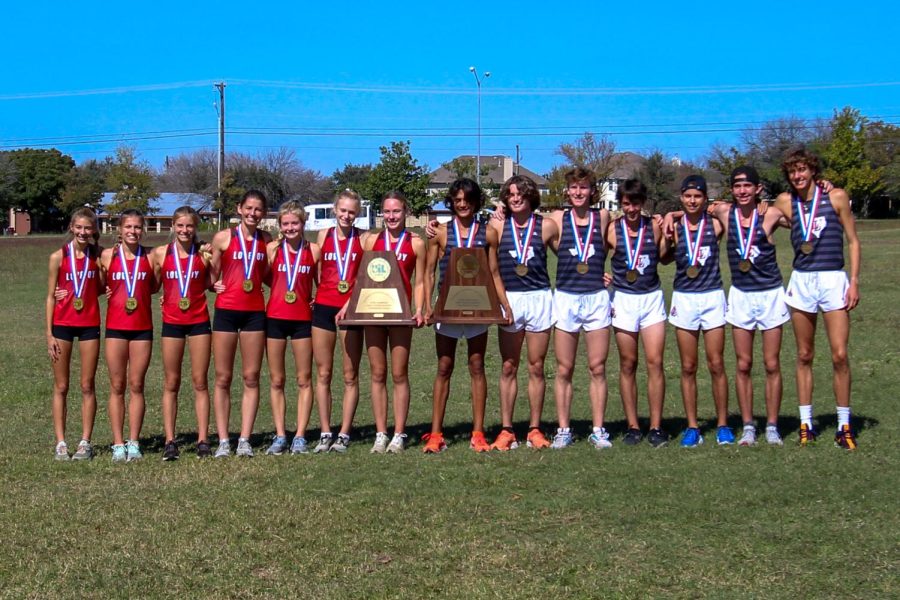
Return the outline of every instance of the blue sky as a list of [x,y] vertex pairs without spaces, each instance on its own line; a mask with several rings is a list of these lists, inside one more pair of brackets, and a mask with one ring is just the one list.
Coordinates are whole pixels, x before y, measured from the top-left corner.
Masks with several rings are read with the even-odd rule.
[[491,72],[482,89],[482,153],[514,155],[518,143],[524,165],[542,174],[559,161],[554,148],[586,131],[611,133],[620,150],[648,151],[655,148],[690,159],[702,158],[713,142],[734,142],[739,129],[781,116],[826,117],[848,104],[871,116],[900,124],[900,52],[896,38],[898,9],[894,3],[780,2],[726,3],[482,2],[237,3],[224,2],[14,3],[5,9],[7,26],[2,39],[5,77],[0,78],[0,145],[5,149],[51,143],[80,161],[111,154],[125,140],[155,167],[168,156],[217,146],[214,81],[226,81],[227,150],[254,153],[281,146],[292,147],[305,165],[328,174],[347,163],[378,162],[378,147],[394,140],[411,140],[414,157],[433,168],[459,154],[474,154],[476,146],[476,86],[468,66]]

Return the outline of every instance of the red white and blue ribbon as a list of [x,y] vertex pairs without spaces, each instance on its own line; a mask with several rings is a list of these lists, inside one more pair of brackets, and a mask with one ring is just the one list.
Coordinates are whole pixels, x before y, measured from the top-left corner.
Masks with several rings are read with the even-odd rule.
[[623,240],[626,252],[626,265],[628,270],[635,270],[635,265],[642,249],[645,229],[644,225],[643,216],[640,216],[637,239],[634,247],[632,248],[628,234],[627,226],[624,218],[620,220],[621,225]]
[[594,211],[588,211],[589,220],[583,242],[579,235],[578,228],[574,211],[570,209],[569,214],[571,227],[574,239],[579,262],[583,263],[587,263],[587,257],[591,247],[594,230]]
[[700,221],[697,230],[697,236],[695,241],[692,240],[688,224],[688,220],[686,217],[682,219],[683,230],[684,230],[689,266],[696,266],[698,260],[700,247],[704,236],[706,219],[704,215]]
[[756,229],[758,221],[758,212],[754,207],[749,228],[745,239],[743,230],[738,215],[739,209],[734,210],[734,218],[738,242],[738,253],[741,259],[747,260],[753,247],[755,239]]
[[529,221],[522,238],[520,239],[517,233],[515,223],[512,217],[510,217],[510,222],[512,237],[515,245],[516,259],[516,263],[523,265],[527,262],[527,252],[531,245],[531,241],[534,229],[535,217],[533,214],[529,217]]
[[181,298],[186,298],[188,294],[188,289],[194,261],[195,253],[194,245],[192,242],[188,255],[187,271],[183,274],[181,267],[181,263],[177,247],[177,242],[172,242],[172,253],[175,265],[178,284]]
[[471,224],[465,246],[462,245],[462,238],[460,231],[458,219],[454,217],[453,222],[453,228],[456,240],[456,247],[461,247],[470,248],[472,247],[479,227],[477,221],[473,220],[472,224]]
[[406,238],[408,233],[405,228],[402,233],[398,239],[395,246],[392,247],[389,233],[386,228],[383,233],[384,239],[384,246],[386,250],[394,252],[398,259],[400,258],[401,249]]
[[135,255],[134,263],[131,275],[129,276],[127,264],[121,244],[118,248],[118,255],[125,282],[127,295],[129,299],[134,297],[139,268],[140,259],[142,255],[142,246],[138,245]]
[[820,195],[820,188],[816,186],[808,218],[805,217],[802,208],[802,203],[798,195],[796,204],[799,221],[804,242],[809,242],[810,240],[818,208]]
[[346,253],[342,256],[340,251],[339,242],[337,234],[337,227],[332,228],[332,237],[335,254],[334,260],[337,267],[340,281],[347,281],[346,275],[349,269],[350,258],[352,251],[352,247],[355,234],[355,228],[351,228],[347,240],[347,244]]
[[302,241],[297,251],[292,266],[289,256],[289,245],[286,239],[282,243],[283,262],[285,266],[286,278],[286,287],[287,291],[293,291],[295,286],[295,282],[298,274],[301,261],[301,257],[305,247],[305,240]]
[[258,231],[254,231],[253,236],[253,245],[250,253],[247,252],[247,245],[242,232],[240,224],[238,227],[238,237],[242,252],[242,261],[244,272],[245,280],[251,280],[251,276],[255,265],[255,257],[257,249],[258,237]]
[[79,276],[77,269],[74,242],[70,242],[68,246],[69,248],[69,256],[70,270],[72,274],[73,285],[75,298],[80,298],[82,297],[87,276],[89,261],[88,253],[85,249],[84,265]]

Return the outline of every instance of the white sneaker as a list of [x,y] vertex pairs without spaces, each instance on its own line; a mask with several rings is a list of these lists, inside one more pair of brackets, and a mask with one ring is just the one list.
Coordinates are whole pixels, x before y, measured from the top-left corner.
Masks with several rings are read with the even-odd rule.
[[551,449],[563,449],[569,447],[574,443],[574,439],[570,429],[569,428],[561,429],[563,428],[558,428],[551,444]]
[[738,443],[739,446],[756,446],[756,438],[757,436],[755,426],[747,424],[749,425],[744,425],[742,433]]
[[329,451],[340,453],[342,454],[346,452],[350,444],[350,436],[346,434],[338,434],[337,438],[331,446]]
[[315,453],[324,453],[329,451],[333,443],[333,438],[331,433],[322,433],[318,443],[315,447],[313,451]]
[[606,449],[612,447],[612,443],[609,439],[609,435],[605,428],[600,428],[599,431],[596,431],[591,434],[588,439],[592,446],[598,449]]
[[383,454],[387,451],[390,441],[391,441],[386,432],[377,432],[375,440],[370,452],[373,454]]
[[249,439],[245,438],[239,438],[237,447],[236,452],[236,456],[241,457],[252,458],[254,455]]
[[214,455],[216,459],[217,458],[222,458],[229,457],[231,453],[231,448],[229,439],[225,439],[220,441],[216,451]]
[[70,454],[69,456],[67,445],[65,441],[61,441],[56,445],[55,452],[55,460],[60,461],[70,461]]
[[783,440],[776,426],[772,425],[767,425],[765,432],[766,441],[769,445],[778,446],[783,446]]
[[88,440],[82,439],[79,443],[77,449],[75,453],[72,457],[73,460],[91,460],[94,456],[94,450],[91,444]]
[[387,452],[395,454],[401,453],[405,450],[408,437],[406,433],[395,433],[390,443],[387,448]]

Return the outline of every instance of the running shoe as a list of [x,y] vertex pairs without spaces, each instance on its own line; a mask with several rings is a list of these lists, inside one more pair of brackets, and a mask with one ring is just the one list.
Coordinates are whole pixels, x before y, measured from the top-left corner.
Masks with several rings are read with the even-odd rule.
[[220,441],[217,449],[215,453],[215,458],[223,458],[231,456],[231,448],[229,439],[225,439]]
[[527,447],[537,449],[549,448],[551,444],[544,434],[537,428],[531,428],[527,434],[526,443]]
[[704,441],[699,429],[700,428],[686,428],[682,435],[681,446],[687,448],[693,448],[702,445]]
[[501,430],[491,447],[492,450],[506,451],[518,448],[518,443],[514,433],[506,430]]
[[625,445],[634,446],[639,444],[642,440],[643,436],[640,429],[636,428],[629,428],[625,434],[623,438],[623,442]]
[[178,459],[180,454],[177,446],[174,441],[170,441],[165,444],[164,449],[162,460],[165,461],[173,461]]
[[236,452],[236,456],[240,457],[251,458],[254,456],[253,450],[248,438],[239,438],[237,447]]
[[755,426],[749,424],[743,426],[742,434],[738,442],[738,446],[755,446],[757,441],[757,434]]
[[211,448],[208,442],[204,440],[197,443],[197,451],[196,449],[197,458],[207,458],[212,455]]
[[835,438],[835,445],[848,450],[855,450],[857,446],[854,434],[852,430],[848,424],[844,424],[836,433]]
[[112,446],[112,462],[127,462],[127,453],[126,448],[124,444],[118,444]]
[[309,452],[307,441],[304,436],[295,435],[292,442],[290,449],[290,453],[293,455],[306,454]]
[[76,451],[72,457],[73,460],[91,460],[94,456],[94,449],[89,440],[82,439],[79,443]]
[[716,441],[718,445],[729,445],[734,444],[735,440],[734,434],[730,428],[726,426],[718,426],[716,436]]
[[654,448],[658,448],[666,446],[668,444],[670,437],[666,432],[660,429],[650,429],[647,438],[650,445]]
[[574,444],[574,438],[569,428],[564,429],[558,428],[551,444],[551,448],[556,449],[564,449]]
[[408,437],[406,433],[395,433],[387,447],[387,453],[397,454],[401,453],[405,450]]
[[387,450],[388,446],[391,441],[386,432],[377,432],[374,443],[369,453],[376,454],[384,454]]
[[814,428],[810,426],[805,424],[801,424],[799,432],[799,444],[802,446],[806,446],[811,443],[816,442],[818,435]]
[[488,452],[491,448],[487,441],[483,432],[481,431],[473,431],[470,440],[470,448],[476,452]]
[[[445,441],[442,433],[430,433],[423,435],[423,441],[425,441],[425,446],[423,450],[424,453],[434,453],[434,454],[442,452],[447,449],[447,445]],[[473,438],[474,440],[474,433]],[[482,438],[483,440],[483,433]]]
[[320,436],[320,440],[314,449],[314,453],[323,453],[329,451],[333,443],[333,438],[331,433],[322,433]]
[[140,448],[138,440],[127,440],[125,446],[127,457],[128,462],[140,460],[143,458],[143,455]]
[[288,449],[286,437],[284,436],[276,436],[266,452],[267,455],[279,456],[285,453]]
[[67,445],[65,441],[59,441],[55,448],[55,453],[54,458],[58,461],[69,461],[71,458],[68,452]]
[[774,425],[767,425],[765,432],[765,437],[767,444],[774,446],[783,446],[783,440],[776,426]]
[[595,431],[589,436],[588,440],[591,445],[598,450],[610,448],[612,447],[612,443],[609,439],[609,434],[605,428],[600,428],[599,431]]
[[337,438],[330,448],[331,452],[341,453],[342,454],[346,452],[350,444],[350,436],[347,434],[339,434]]

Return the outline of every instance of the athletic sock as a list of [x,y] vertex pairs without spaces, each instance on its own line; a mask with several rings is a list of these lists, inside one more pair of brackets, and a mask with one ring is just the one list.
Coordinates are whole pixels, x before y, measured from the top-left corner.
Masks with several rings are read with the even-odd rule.
[[799,408],[801,424],[804,424],[811,428],[812,428],[812,404],[808,405],[800,405]]
[[602,427],[593,427],[593,433],[598,435],[602,433],[603,429]]
[[564,427],[566,428],[558,428],[558,432],[561,433],[566,433],[566,434],[570,433],[571,429],[568,427]]
[[837,425],[839,430],[842,429],[843,425],[850,425],[850,414],[851,410],[849,406],[847,407],[841,407],[836,407],[837,417]]

